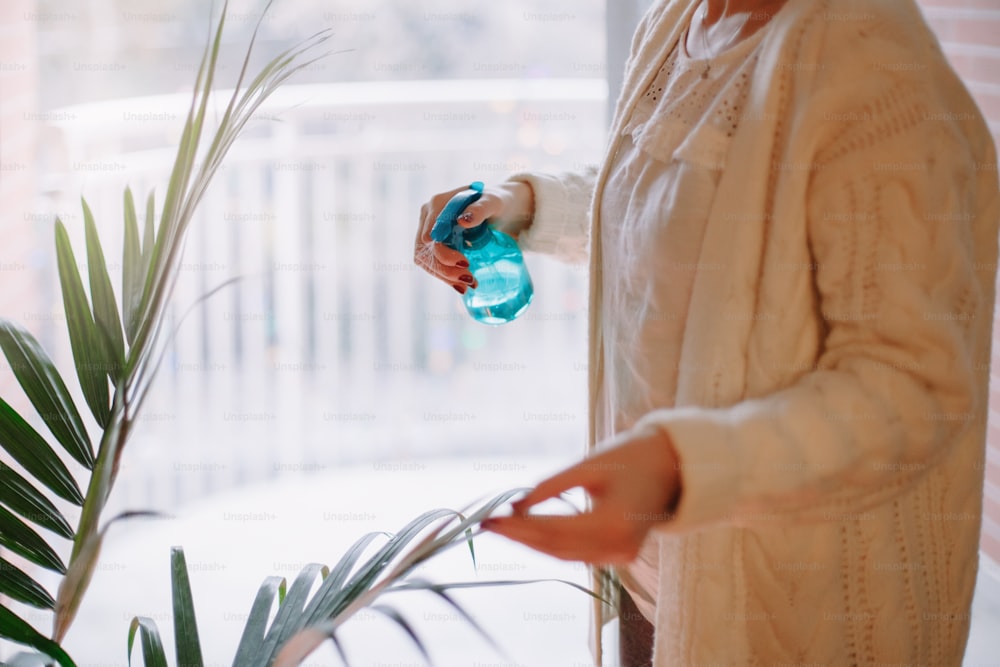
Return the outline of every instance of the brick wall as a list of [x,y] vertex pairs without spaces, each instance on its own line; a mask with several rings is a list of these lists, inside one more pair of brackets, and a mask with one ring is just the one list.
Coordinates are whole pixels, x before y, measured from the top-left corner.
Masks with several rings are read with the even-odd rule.
[[[966,83],[983,112],[990,126],[996,143],[1000,144],[1000,0],[919,0],[929,22],[937,34],[952,64]],[[995,561],[1000,562],[1000,311],[994,325],[993,356],[990,403],[991,414],[989,419],[983,527],[981,548]]]

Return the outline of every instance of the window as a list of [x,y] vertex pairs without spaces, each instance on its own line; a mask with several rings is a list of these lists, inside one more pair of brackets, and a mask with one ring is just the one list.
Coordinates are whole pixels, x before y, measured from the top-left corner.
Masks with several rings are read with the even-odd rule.
[[[449,462],[470,474],[487,461],[568,460],[580,454],[585,430],[585,272],[541,257],[528,257],[537,293],[524,318],[503,328],[488,328],[467,317],[456,294],[412,266],[412,243],[419,206],[432,194],[475,179],[494,181],[522,168],[557,172],[601,159],[606,122],[605,4],[598,0],[490,3],[384,0],[278,0],[261,28],[256,64],[323,26],[334,28],[333,53],[280,90],[233,149],[193,222],[174,303],[177,320],[199,297],[235,275],[241,280],[190,311],[176,336],[129,448],[107,514],[137,508],[205,514],[212,503],[250,487],[262,500],[342,470],[364,471],[406,517],[432,507],[432,489],[396,499],[391,475],[370,475],[386,462]],[[0,149],[4,171],[0,184],[0,215],[10,242],[0,249],[5,288],[0,296],[0,315],[21,321],[37,335],[69,378],[73,378],[52,242],[55,215],[65,221],[80,259],[83,246],[80,194],[93,208],[118,291],[123,189],[129,185],[141,203],[152,190],[161,203],[208,23],[208,5],[199,0],[9,0],[0,19]],[[108,625],[125,627],[132,613],[155,613],[127,596],[158,596],[128,577],[147,571],[151,581],[166,583],[165,553],[139,552],[158,528],[130,527],[119,544],[105,548],[109,566],[100,571],[68,644],[83,662],[119,662],[121,646],[105,634]],[[264,1],[233,0],[219,72],[220,86],[231,85]],[[323,535],[332,525],[313,516],[311,548],[272,560],[280,564],[340,556]],[[242,553],[261,555],[275,542],[272,524],[248,525]],[[373,528],[394,529],[397,519],[362,506],[331,508],[331,515],[369,512]],[[525,467],[489,481],[492,486],[530,483],[543,471]],[[295,575],[277,566],[248,572],[241,591],[249,596],[265,574]],[[567,631],[578,633],[582,659],[586,649],[586,601],[573,599],[581,610]],[[337,522],[338,536],[362,534],[369,523]],[[210,627],[238,630],[217,607]],[[0,377],[5,397],[18,392],[7,371]],[[222,548],[226,529],[200,533]],[[447,504],[469,503],[484,489],[477,488]],[[191,554],[207,573],[213,556]]]

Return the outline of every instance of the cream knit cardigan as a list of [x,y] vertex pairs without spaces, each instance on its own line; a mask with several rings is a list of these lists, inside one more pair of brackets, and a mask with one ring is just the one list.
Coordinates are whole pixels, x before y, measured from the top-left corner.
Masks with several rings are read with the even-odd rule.
[[[657,601],[655,665],[902,664],[959,665],[967,636],[981,520],[985,437],[1000,203],[993,143],[978,110],[948,65],[913,0],[790,0],[772,20],[708,221],[699,265],[717,269],[698,272],[682,345],[676,404],[644,417],[668,435],[679,456],[683,493],[675,514],[654,531],[660,542],[660,588],[650,593]],[[656,1],[637,29],[605,161],[599,173],[553,176],[517,173],[536,190],[536,219],[520,238],[525,248],[579,261],[586,258],[590,239],[590,448],[596,444],[596,392],[602,381],[601,272],[629,270],[602,264],[599,203],[623,124],[688,22],[699,0]]]

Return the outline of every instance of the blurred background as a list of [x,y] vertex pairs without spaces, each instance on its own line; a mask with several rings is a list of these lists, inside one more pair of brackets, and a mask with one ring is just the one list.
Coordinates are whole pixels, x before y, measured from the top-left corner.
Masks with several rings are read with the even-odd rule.
[[[258,65],[320,28],[332,28],[332,54],[307,68],[267,103],[228,157],[193,223],[175,304],[178,317],[207,292],[234,276],[240,281],[189,312],[165,363],[142,429],[126,457],[117,499],[123,507],[175,505],[202,495],[290,472],[317,471],[339,462],[387,458],[578,450],[584,422],[584,273],[539,257],[529,258],[538,293],[524,319],[503,328],[487,328],[467,317],[456,294],[418,271],[411,261],[418,206],[432,194],[474,180],[495,181],[518,169],[565,170],[599,160],[604,138],[606,89],[602,3],[510,3],[470,10],[460,3],[332,2],[289,0],[275,3],[260,31],[254,63]],[[206,2],[24,2],[20,22],[35,30],[34,109],[22,121],[36,135],[30,164],[35,192],[25,189],[20,226],[32,247],[33,293],[14,304],[50,347],[66,350],[51,240],[54,215],[81,232],[79,196],[91,204],[112,258],[120,247],[122,192],[127,184],[141,203],[153,191],[162,199],[211,13]],[[218,85],[232,85],[264,2],[231,2]],[[139,470],[172,470],[184,474],[149,477]]]
[[[128,451],[106,517],[129,508],[168,512],[176,519],[123,524],[111,531],[92,588],[66,644],[80,664],[124,664],[124,636],[133,614],[150,615],[170,637],[168,547],[182,543],[187,551],[209,664],[229,662],[257,586],[267,575],[294,576],[307,561],[334,563],[350,543],[369,530],[392,530],[428,508],[464,506],[485,494],[532,483],[582,454],[585,427],[585,271],[529,255],[537,295],[528,312],[515,323],[493,329],[471,320],[456,293],[415,269],[411,256],[419,206],[434,193],[476,180],[496,181],[519,169],[572,170],[601,158],[608,106],[605,7],[602,1],[498,3],[278,0],[260,28],[250,70],[320,29],[332,29],[331,54],[300,73],[264,105],[230,154],[193,220],[173,308],[180,327]],[[116,286],[121,270],[122,190],[129,185],[141,205],[152,191],[159,211],[215,3],[190,0],[97,1],[17,0],[0,8],[0,118],[2,225],[0,312],[30,328],[65,369],[72,366],[53,251],[53,222],[58,215],[82,249],[81,194],[93,208]],[[587,661],[587,599],[577,590],[552,587],[464,597],[481,623],[510,646],[517,664],[555,665]],[[585,572],[485,538],[478,575],[466,560],[437,563],[439,579],[558,576],[586,584]],[[499,659],[453,612],[414,597],[410,614],[442,665]],[[420,656],[391,624],[364,617],[355,621],[354,664],[420,663]],[[230,1],[216,85],[233,86],[264,1]],[[4,395],[27,405],[6,368],[1,370]],[[240,280],[201,304],[198,298],[234,277]],[[49,615],[27,612],[45,632]],[[313,664],[337,664],[331,655],[317,655]]]
[[[176,521],[116,528],[69,646],[89,664],[124,664],[124,630],[133,613],[150,614],[168,628],[167,547],[184,543],[209,627],[220,629],[215,656],[230,655],[257,584],[266,574],[292,575],[306,561],[333,562],[348,543],[368,529],[388,529],[437,504],[459,507],[485,493],[528,484],[581,455],[586,427],[586,273],[533,254],[527,257],[537,295],[527,314],[513,324],[491,329],[468,318],[458,296],[411,265],[418,207],[432,194],[479,179],[490,183],[518,170],[570,171],[601,159],[610,105],[617,93],[624,54],[645,0],[512,0],[502,3],[382,0],[277,0],[261,27],[252,64],[258,65],[318,30],[330,27],[332,55],[306,68],[266,104],[226,159],[193,222],[174,304],[175,318],[185,317],[129,449],[108,512],[150,508],[179,516]],[[59,216],[82,248],[81,194],[93,208],[113,273],[120,272],[122,193],[127,184],[141,203],[152,192],[160,205],[214,6],[202,0],[3,0],[0,20],[0,313],[29,327],[65,369],[71,366],[53,250],[53,220]],[[1000,1],[924,0],[921,4],[950,56],[1000,137]],[[553,653],[523,652],[511,664],[567,665],[586,662],[586,602],[576,593],[545,591],[515,596],[504,609],[535,609],[492,625],[533,645],[573,646]],[[261,0],[231,1],[217,84],[233,85],[248,41],[266,3]],[[983,572],[994,572],[1000,553],[1000,423],[991,420],[983,540]],[[489,541],[496,550],[494,573],[536,576],[539,571],[584,582],[583,571]],[[985,578],[975,613],[1000,619],[1000,584]],[[440,664],[485,664],[498,659],[487,648],[462,645]],[[406,640],[377,624],[370,636],[390,638],[368,664],[390,664]],[[2,367],[0,389],[17,408],[27,405],[7,368]],[[1000,645],[975,630],[973,640],[997,655]],[[232,278],[240,279],[201,304],[199,297]]]

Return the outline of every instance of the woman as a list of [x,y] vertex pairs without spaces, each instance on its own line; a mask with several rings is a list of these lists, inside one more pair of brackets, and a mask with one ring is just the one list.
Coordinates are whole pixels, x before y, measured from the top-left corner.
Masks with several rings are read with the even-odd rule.
[[[1000,200],[992,139],[975,105],[947,63],[913,0],[871,3],[860,0],[674,0],[656,2],[637,29],[605,161],[595,172],[561,175],[515,174],[468,209],[459,223],[471,227],[487,219],[518,238],[523,248],[590,263],[590,457],[538,485],[508,517],[492,519],[485,527],[556,557],[616,566],[628,593],[622,605],[623,664],[912,664],[959,665],[964,651],[977,563]],[[417,263],[461,292],[475,285],[460,254],[429,241],[429,229],[451,191],[424,205],[415,254]],[[584,487],[592,501],[588,512],[574,517],[528,515],[530,507],[573,487]],[[644,643],[646,619],[655,630],[654,647]]]

